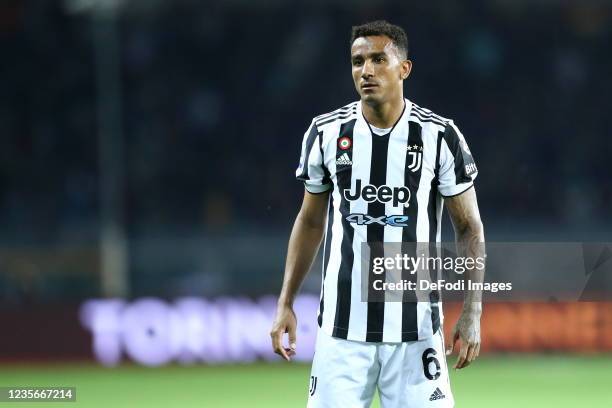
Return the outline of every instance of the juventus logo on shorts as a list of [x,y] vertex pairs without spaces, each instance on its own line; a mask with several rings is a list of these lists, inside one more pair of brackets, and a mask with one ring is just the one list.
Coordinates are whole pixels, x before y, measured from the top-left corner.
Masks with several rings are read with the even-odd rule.
[[309,393],[310,396],[313,396],[316,390],[317,384],[317,377],[315,376],[310,376],[310,380]]

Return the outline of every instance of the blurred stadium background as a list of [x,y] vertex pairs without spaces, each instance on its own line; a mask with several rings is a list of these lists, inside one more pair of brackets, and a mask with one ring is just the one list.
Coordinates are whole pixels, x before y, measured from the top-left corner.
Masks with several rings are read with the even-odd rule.
[[[608,109],[612,86],[612,4],[608,1],[515,0],[418,2],[349,0],[314,1],[184,0],[3,0],[0,4],[0,90],[0,386],[64,385],[77,387],[77,406],[156,407],[283,407],[304,406],[309,377],[307,361],[282,365],[268,351],[268,333],[274,299],[280,287],[287,237],[302,196],[302,188],[294,179],[301,138],[312,117],[357,99],[349,73],[348,46],[351,25],[383,17],[407,29],[415,68],[405,88],[408,98],[456,121],[467,137],[480,169],[477,188],[488,241],[612,241],[612,170],[612,124]],[[551,304],[496,304],[486,308],[483,324],[484,350],[482,359],[469,369],[451,374],[458,407],[612,406],[612,302]],[[317,268],[306,281],[300,320],[302,360],[309,359],[308,340],[314,335],[312,300],[318,296],[320,275]],[[453,322],[458,305],[448,305],[447,317]]]

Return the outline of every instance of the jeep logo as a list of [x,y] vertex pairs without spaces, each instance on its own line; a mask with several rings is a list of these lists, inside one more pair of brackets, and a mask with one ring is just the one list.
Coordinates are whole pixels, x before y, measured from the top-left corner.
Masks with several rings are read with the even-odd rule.
[[384,185],[378,187],[369,184],[362,187],[362,181],[357,178],[354,193],[349,189],[344,189],[344,196],[347,201],[355,201],[361,198],[368,203],[376,201],[383,203],[393,202],[391,203],[395,208],[400,204],[404,204],[404,206],[408,208],[411,195],[410,190],[406,187],[391,187]]

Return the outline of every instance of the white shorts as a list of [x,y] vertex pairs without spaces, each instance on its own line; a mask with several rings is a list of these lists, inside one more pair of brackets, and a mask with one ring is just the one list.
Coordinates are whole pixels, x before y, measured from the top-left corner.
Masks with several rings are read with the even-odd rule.
[[445,354],[443,336],[441,330],[430,338],[418,341],[399,343],[366,343],[333,338],[320,330],[318,331],[309,389],[308,408],[355,408],[370,407],[376,388],[378,388],[382,408],[415,408],[432,407],[449,408],[454,406],[454,401],[451,391]]

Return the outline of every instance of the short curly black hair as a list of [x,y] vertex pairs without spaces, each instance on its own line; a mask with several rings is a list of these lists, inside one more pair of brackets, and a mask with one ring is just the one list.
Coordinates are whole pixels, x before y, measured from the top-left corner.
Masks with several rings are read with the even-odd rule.
[[405,31],[401,27],[392,24],[384,20],[375,20],[377,21],[368,22],[362,25],[354,26],[352,28],[351,43],[350,41],[351,46],[355,40],[360,37],[384,35],[391,39],[394,44],[398,49],[404,58],[408,58],[408,39]]

